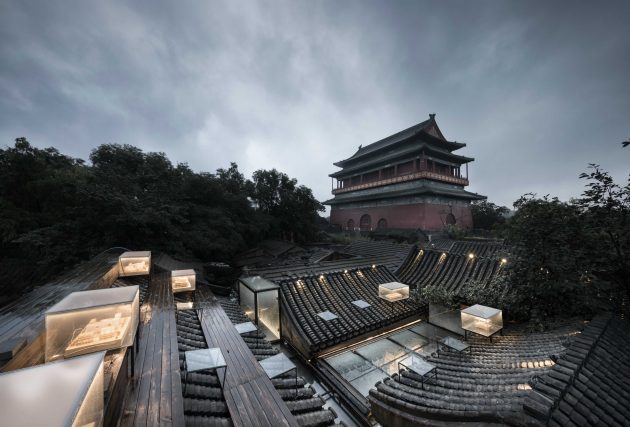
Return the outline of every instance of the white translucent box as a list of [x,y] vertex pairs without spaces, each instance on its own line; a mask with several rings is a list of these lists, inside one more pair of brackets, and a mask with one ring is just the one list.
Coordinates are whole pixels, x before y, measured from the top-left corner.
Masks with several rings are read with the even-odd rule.
[[409,286],[402,283],[396,282],[390,282],[390,283],[379,284],[379,297],[385,300],[392,302],[401,300],[409,298]]
[[134,251],[132,252],[125,252],[119,256],[119,276],[124,277],[129,276],[146,275],[150,274],[151,262],[151,251]]
[[0,425],[16,427],[26,426],[72,427],[102,426],[104,409],[104,392],[103,363],[105,352],[99,352],[93,354],[39,365],[6,373],[0,375]]
[[271,340],[276,340],[280,339],[280,323],[278,293],[279,286],[272,282],[259,276],[253,277],[239,278],[239,294],[241,307],[246,314],[267,336]]
[[175,270],[171,272],[171,281],[172,289],[173,293],[188,291],[194,291],[196,283],[196,272],[192,269],[188,269],[186,270]]
[[499,331],[503,328],[502,310],[477,304],[467,308],[461,311],[461,325],[464,330],[479,334],[488,337]]
[[50,361],[105,350],[117,349],[133,345],[139,321],[139,286],[124,287],[85,291],[72,293],[48,310],[45,315],[46,334],[45,361]]

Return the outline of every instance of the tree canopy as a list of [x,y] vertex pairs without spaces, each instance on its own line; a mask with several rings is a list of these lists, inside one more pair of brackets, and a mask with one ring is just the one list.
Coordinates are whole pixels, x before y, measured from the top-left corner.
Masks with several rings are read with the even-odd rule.
[[37,277],[46,280],[63,269],[113,246],[122,246],[134,249],[162,250],[174,255],[190,256],[205,260],[229,261],[235,253],[255,245],[265,238],[291,238],[299,242],[315,238],[319,211],[324,209],[309,190],[281,172],[260,170],[255,172],[252,180],[246,179],[235,163],[214,173],[192,171],[187,164],[173,164],[164,153],[147,152],[130,145],[106,144],[95,148],[90,155],[90,163],[64,155],[54,148],[41,149],[34,147],[24,138],[18,138],[14,146],[0,149],[0,235],[1,273],[0,293],[19,291],[22,283],[31,282]]

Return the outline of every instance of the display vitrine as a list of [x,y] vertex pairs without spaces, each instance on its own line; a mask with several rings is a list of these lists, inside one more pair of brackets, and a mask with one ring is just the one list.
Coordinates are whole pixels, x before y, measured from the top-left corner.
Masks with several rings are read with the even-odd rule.
[[259,276],[255,277],[239,278],[239,289],[240,303],[247,316],[272,340],[276,340],[280,339],[280,319],[278,299],[278,292],[279,286],[274,283]]
[[31,426],[70,427],[101,426],[103,422],[104,388],[103,373],[104,351],[93,354],[39,365],[6,373],[0,374],[0,425],[14,427]]
[[390,302],[397,301],[409,298],[409,286],[402,283],[396,282],[390,282],[390,283],[379,284],[379,297]]
[[46,335],[45,361],[50,361],[98,351],[127,347],[133,345],[139,320],[139,290],[138,286],[123,287],[79,292],[72,293],[48,310],[45,315]]
[[462,310],[461,311],[461,324],[463,329],[467,332],[473,332],[486,337],[490,337],[503,329],[502,310],[477,304]]
[[171,280],[173,294],[174,293],[189,291],[194,291],[196,283],[196,272],[192,269],[185,270],[175,270],[171,272]]
[[128,276],[145,275],[150,274],[151,262],[151,251],[134,251],[132,252],[125,252],[119,256],[119,264],[120,270],[119,275],[122,277]]

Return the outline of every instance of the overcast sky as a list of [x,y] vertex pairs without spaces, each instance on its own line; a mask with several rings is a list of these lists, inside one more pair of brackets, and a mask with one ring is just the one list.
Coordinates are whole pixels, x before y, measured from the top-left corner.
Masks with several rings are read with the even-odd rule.
[[248,177],[256,169],[277,168],[312,188],[319,201],[330,198],[332,162],[351,156],[360,144],[366,145],[428,118],[433,112],[446,138],[469,144],[458,153],[476,158],[470,166],[471,190],[488,196],[491,201],[509,206],[524,192],[556,195],[563,199],[580,195],[584,184],[577,178],[589,163],[598,163],[624,181],[630,169],[630,148],[621,149],[620,141],[630,138],[630,2],[542,1],[419,1],[407,2],[385,1],[222,1],[5,1],[0,2],[0,146],[8,145],[22,135],[37,147],[53,146],[70,155],[86,159],[93,148],[104,143],[134,144],[147,151],[164,151],[173,162],[186,162],[196,171],[213,171],[234,161]]

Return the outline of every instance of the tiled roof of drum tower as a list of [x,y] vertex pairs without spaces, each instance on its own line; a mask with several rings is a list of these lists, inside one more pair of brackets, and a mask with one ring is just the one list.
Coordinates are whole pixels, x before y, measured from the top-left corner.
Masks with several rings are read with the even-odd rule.
[[569,322],[551,332],[537,333],[526,333],[515,328],[508,328],[503,336],[495,336],[492,342],[482,337],[468,338],[472,348],[472,352],[460,355],[443,351],[426,359],[437,367],[437,379],[425,383],[422,387],[419,376],[406,369],[376,384],[369,397],[373,413],[378,421],[387,425],[443,425],[447,423],[473,423],[519,425],[536,425],[538,421],[524,409],[523,404],[528,400],[530,384],[535,377],[550,373],[558,355],[566,353],[567,336],[576,333],[583,324],[579,322]]
[[[384,266],[374,266],[361,269],[351,269],[301,277],[280,282],[283,313],[291,319],[294,328],[298,330],[307,343],[311,352],[316,352],[374,330],[382,328],[413,316],[418,316],[423,313],[423,307],[409,299],[391,302],[379,298],[378,288],[380,284],[397,281],[396,277]],[[317,313],[329,311],[337,315],[337,319],[330,321],[323,320]],[[372,306],[363,310],[351,303],[361,298]]]

